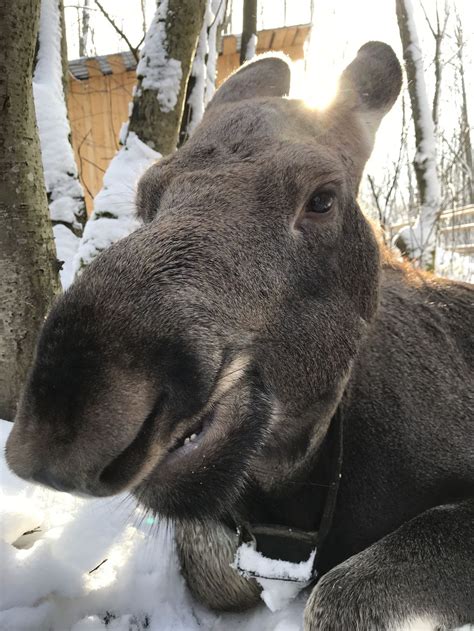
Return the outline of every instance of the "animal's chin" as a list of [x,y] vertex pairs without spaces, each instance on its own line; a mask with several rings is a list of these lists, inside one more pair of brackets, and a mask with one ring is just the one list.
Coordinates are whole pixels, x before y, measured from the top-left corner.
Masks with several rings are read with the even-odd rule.
[[204,419],[203,426],[188,434],[163,457],[133,491],[139,502],[157,514],[170,518],[217,518],[232,511],[237,502],[241,499],[252,476],[251,472],[263,440],[266,422],[258,404],[241,406],[237,403],[222,411],[217,407],[211,416]]

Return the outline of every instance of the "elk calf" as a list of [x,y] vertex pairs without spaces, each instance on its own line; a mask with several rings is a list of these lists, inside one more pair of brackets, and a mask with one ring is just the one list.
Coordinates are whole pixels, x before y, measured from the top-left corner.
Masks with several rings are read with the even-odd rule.
[[301,102],[287,99],[290,77],[288,65],[279,57],[264,57],[239,69],[217,92],[196,132],[183,148],[150,168],[139,184],[136,208],[145,225],[101,254],[57,302],[43,327],[35,359],[7,447],[8,462],[17,475],[63,490],[104,497],[130,488],[143,506],[175,521],[179,557],[191,591],[211,608],[240,611],[258,602],[260,587],[229,566],[235,554],[237,525],[265,524],[279,531],[310,533],[319,529],[313,582],[305,612],[305,630],[392,630],[422,618],[432,628],[449,628],[473,621],[473,467],[472,290],[469,286],[418,274],[383,260],[376,240],[356,201],[361,174],[371,152],[377,127],[398,96],[401,84],[400,65],[390,47],[372,41],[363,46],[341,77],[339,94],[329,110],[315,113]]

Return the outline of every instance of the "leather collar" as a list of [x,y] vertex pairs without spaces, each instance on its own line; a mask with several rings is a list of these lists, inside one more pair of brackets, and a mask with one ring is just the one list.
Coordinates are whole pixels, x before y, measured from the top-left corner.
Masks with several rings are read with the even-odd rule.
[[[332,525],[342,471],[343,455],[343,423],[341,407],[340,405],[332,418],[328,432],[333,432],[329,446],[332,451],[330,460],[332,471],[320,522],[314,531],[304,531],[279,525],[251,523],[246,522],[241,524],[237,527],[238,541],[238,547],[244,544],[250,544],[263,556],[268,559],[297,563],[306,562],[314,552],[314,558],[311,575],[311,579],[317,578],[316,563],[318,553],[321,549]],[[259,578],[273,578],[260,575],[258,569],[245,568],[244,574]],[[288,578],[284,580],[298,580]]]

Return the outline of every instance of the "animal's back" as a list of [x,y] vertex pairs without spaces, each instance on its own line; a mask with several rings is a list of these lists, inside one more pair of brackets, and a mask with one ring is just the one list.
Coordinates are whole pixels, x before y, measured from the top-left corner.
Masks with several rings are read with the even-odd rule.
[[334,531],[330,565],[366,547],[414,516],[433,506],[444,504],[472,493],[474,488],[474,403],[472,306],[474,294],[473,285],[448,281],[401,268],[386,268],[382,280],[380,309],[372,330],[357,360],[348,393],[348,405],[345,416],[344,461],[338,512]]

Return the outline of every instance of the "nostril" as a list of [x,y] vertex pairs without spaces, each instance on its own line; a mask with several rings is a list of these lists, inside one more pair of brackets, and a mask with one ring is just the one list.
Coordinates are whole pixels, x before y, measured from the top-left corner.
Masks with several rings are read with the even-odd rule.
[[65,482],[54,475],[49,471],[43,469],[32,476],[34,481],[46,486],[50,487],[58,491],[64,492],[68,492],[73,490],[73,486]]

